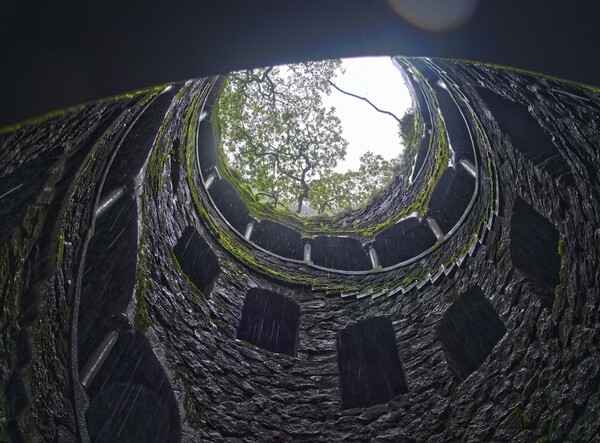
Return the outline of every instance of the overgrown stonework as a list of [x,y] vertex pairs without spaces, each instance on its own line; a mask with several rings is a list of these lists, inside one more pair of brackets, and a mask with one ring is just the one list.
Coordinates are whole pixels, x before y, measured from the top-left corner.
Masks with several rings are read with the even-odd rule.
[[[411,77],[443,112],[440,121],[422,115],[428,130],[424,171],[402,197],[391,188],[351,220],[332,220],[333,232],[356,226],[365,247],[386,248],[385,236],[398,233],[426,246],[386,257],[415,258],[404,264],[353,273],[321,268],[297,257],[277,256],[243,239],[213,205],[199,153],[212,148],[198,133],[203,112],[210,108],[215,79],[200,79],[88,105],[0,132],[0,272],[1,440],[22,441],[394,441],[594,441],[600,438],[599,264],[600,224],[600,96],[589,88],[503,69],[459,62],[406,60],[421,72]],[[352,366],[340,383],[340,349],[364,349],[370,335],[356,331],[351,347],[344,347],[344,329],[359,330],[373,318],[391,328],[401,371],[395,356],[370,359],[361,354],[362,369]],[[294,303],[276,302],[281,317],[300,307],[299,323],[276,321],[267,304],[254,307],[243,332],[276,349],[281,329],[290,353],[274,353],[237,339],[246,294],[257,288],[281,295]],[[398,228],[377,239],[377,234],[393,225],[400,210],[419,201],[424,211],[409,226],[437,217],[444,233],[433,246]],[[442,195],[436,170],[460,170],[461,185]],[[343,387],[363,403],[380,402],[368,407],[342,407]],[[440,153],[447,135],[452,149],[448,165]],[[318,241],[292,223],[301,241]],[[474,165],[476,178],[465,174],[464,159]],[[269,331],[261,330],[260,314],[269,315]],[[209,260],[201,272],[190,272],[199,260]],[[535,234],[531,219],[546,221]],[[388,345],[374,356],[391,355]],[[344,266],[343,253],[334,266]],[[189,244],[202,250],[188,253]]]

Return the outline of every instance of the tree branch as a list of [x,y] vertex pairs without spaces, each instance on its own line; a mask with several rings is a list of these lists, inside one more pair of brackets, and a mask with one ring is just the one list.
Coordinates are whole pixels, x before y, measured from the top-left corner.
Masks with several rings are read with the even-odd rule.
[[373,103],[365,97],[360,96],[344,90],[339,87],[334,83],[330,80],[328,80],[328,83],[340,92],[347,95],[361,100],[367,103],[378,112],[388,115],[395,119],[400,125],[401,121],[396,115],[389,111],[383,110],[379,108]]

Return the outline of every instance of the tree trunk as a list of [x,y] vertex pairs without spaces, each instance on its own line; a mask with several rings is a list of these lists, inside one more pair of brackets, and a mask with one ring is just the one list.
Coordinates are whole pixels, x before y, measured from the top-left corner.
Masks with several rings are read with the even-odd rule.
[[296,211],[299,215],[300,214],[302,209],[304,198],[305,198],[303,193],[299,197],[298,202],[298,206]]

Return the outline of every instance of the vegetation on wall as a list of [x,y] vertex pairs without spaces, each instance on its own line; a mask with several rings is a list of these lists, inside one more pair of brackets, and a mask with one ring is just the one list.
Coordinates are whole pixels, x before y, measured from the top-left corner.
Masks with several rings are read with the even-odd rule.
[[[212,121],[217,126],[221,145],[228,162],[260,202],[306,214],[331,214],[347,208],[353,208],[371,197],[394,178],[400,158],[388,160],[369,151],[360,157],[360,169],[343,173],[334,169],[345,157],[348,143],[342,136],[341,122],[333,108],[326,109],[321,96],[330,94],[333,88],[358,99],[366,99],[339,89],[333,80],[341,70],[341,60],[326,60],[243,71],[231,74],[226,80],[212,114]],[[399,124],[401,132],[413,123],[410,117],[402,119],[387,111],[381,110],[369,102],[378,112],[391,115]]]
[[[226,138],[223,134],[224,119],[226,114],[221,109],[223,93],[212,106],[211,119],[215,133],[217,156],[217,168],[221,177],[232,185],[252,216],[258,219],[266,219],[281,222],[295,227],[304,235],[316,235],[324,232],[355,235],[361,238],[369,238],[376,234],[403,217],[415,212],[421,216],[427,211],[428,203],[435,186],[448,164],[448,143],[444,123],[438,118],[435,125],[438,130],[434,132],[435,136],[430,137],[428,150],[432,164],[422,182],[420,191],[404,206],[391,216],[379,223],[366,227],[361,227],[356,223],[342,227],[332,228],[331,219],[325,220],[321,216],[304,217],[280,205],[276,206],[270,201],[258,198],[250,182],[245,179],[239,171],[233,167],[227,159],[224,147]],[[399,134],[406,148],[402,153],[400,159],[395,162],[394,167],[387,170],[405,177],[409,175],[414,164],[415,158],[423,140],[424,124],[418,109],[410,109],[399,121]],[[367,153],[361,166],[363,170],[383,169],[383,165],[376,156]],[[356,171],[348,171],[347,177],[357,176]],[[334,191],[330,194],[336,194],[339,201],[343,198],[339,192]],[[357,207],[368,206],[368,199]],[[335,182],[339,189],[343,187],[342,182]],[[326,200],[327,194],[316,198]],[[313,186],[319,189],[320,185],[316,182]],[[354,196],[354,202],[359,200]]]

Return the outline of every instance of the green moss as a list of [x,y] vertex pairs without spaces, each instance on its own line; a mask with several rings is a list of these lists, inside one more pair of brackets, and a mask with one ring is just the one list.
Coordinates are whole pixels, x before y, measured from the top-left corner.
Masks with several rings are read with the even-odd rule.
[[558,245],[558,255],[562,258],[566,251],[565,249],[566,249],[562,238],[559,238]]
[[201,421],[200,416],[197,409],[192,397],[190,384],[188,383],[186,378],[178,368],[171,362],[170,362],[173,369],[175,380],[179,382],[183,389],[184,396],[184,400],[183,405],[186,415],[188,421],[195,429],[199,429],[201,425]]
[[313,290],[319,290],[331,293],[350,293],[355,292],[359,290],[359,288],[354,286],[338,284],[324,284],[318,285],[312,287]]
[[[146,239],[144,230],[142,230],[140,237],[137,256],[138,260],[136,272],[135,301],[136,300],[134,323],[134,329],[140,332],[145,331],[150,325],[150,321],[148,316],[147,307],[145,296],[147,289],[147,282],[148,278],[147,271],[147,264],[145,254]],[[144,206],[144,197],[142,194],[142,207]],[[142,215],[144,211],[142,210]]]
[[562,288],[562,286],[561,284],[557,284],[554,289],[554,292],[555,298],[558,297]]
[[407,287],[414,283],[416,283],[419,281],[418,276],[408,275],[410,276],[407,276],[402,280],[401,285],[403,287]]
[[162,186],[162,179],[165,162],[168,156],[169,150],[165,148],[171,145],[171,141],[170,137],[165,137],[165,132],[171,122],[172,116],[172,110],[170,110],[165,117],[161,125],[149,158],[146,173],[146,182],[149,184],[154,196],[157,196]]
[[56,258],[56,263],[59,264],[62,260],[64,253],[64,248],[65,234],[64,229],[59,230],[58,239]]
[[508,417],[511,420],[519,420],[520,422],[520,419],[523,413],[522,409],[518,406],[510,410]]
[[524,429],[530,429],[532,424],[531,420],[529,416],[525,411],[522,416],[522,425]]
[[536,434],[534,430],[528,429],[524,429],[517,434],[517,438],[521,441],[529,441],[533,438],[534,438]]
[[539,429],[542,434],[548,436],[552,435],[556,427],[558,420],[554,417],[549,417],[541,422]]
[[[543,442],[548,441],[555,429],[557,421],[554,417],[547,418],[536,424],[521,407],[517,406],[510,411],[508,415],[508,419],[518,424],[521,430],[518,435],[521,438],[531,439],[537,436],[536,442]],[[535,400],[538,397],[530,397],[530,402]]]
[[191,289],[191,294],[193,298],[197,303],[202,304],[206,303],[206,297],[198,287],[191,281],[187,275],[183,270],[174,253],[172,249],[168,248],[171,257],[175,266],[186,281]]
[[202,424],[201,419],[195,404],[192,399],[189,387],[184,392],[184,408],[186,412],[189,423],[196,429],[200,429]]
[[542,392],[540,389],[537,389],[531,393],[529,397],[529,403],[531,403],[535,401],[541,397],[543,393]]
[[62,117],[66,115],[78,112],[91,105],[98,103],[110,103],[132,99],[143,94],[155,95],[163,90],[168,84],[143,89],[110,97],[103,99],[61,109],[14,124],[0,128],[0,135],[13,132],[27,126],[33,126],[42,124]]
[[146,281],[147,275],[144,268],[144,270],[138,271],[136,283],[136,291],[135,295],[136,299],[136,304],[134,322],[134,329],[139,332],[143,332],[150,326],[150,322],[147,310],[147,306],[145,296],[147,285]]
[[[437,183],[447,166],[449,153],[448,144],[448,136],[440,115],[437,119],[437,138],[432,137],[430,141],[430,152],[432,152],[433,143],[437,140],[437,146],[434,163],[429,171],[422,189],[409,204],[392,216],[377,225],[366,228],[360,228],[358,220],[353,221],[351,228],[331,228],[342,215],[305,217],[286,209],[273,206],[257,199],[251,189],[247,186],[239,173],[229,166],[221,142],[220,132],[221,124],[219,117],[218,100],[211,110],[211,119],[215,133],[217,168],[222,178],[230,183],[246,206],[251,216],[258,219],[264,219],[282,223],[293,226],[300,231],[301,235],[308,236],[326,233],[334,234],[347,234],[365,238],[370,238],[404,217],[414,212],[422,216],[427,212],[429,201]],[[422,137],[422,128],[415,131],[416,136]],[[415,119],[415,125],[422,127],[421,119]]]
[[449,268],[452,264],[457,262],[460,258],[465,255],[471,246],[474,241],[477,241],[476,237],[472,236],[460,246],[446,262],[445,265],[444,263],[445,268]]

